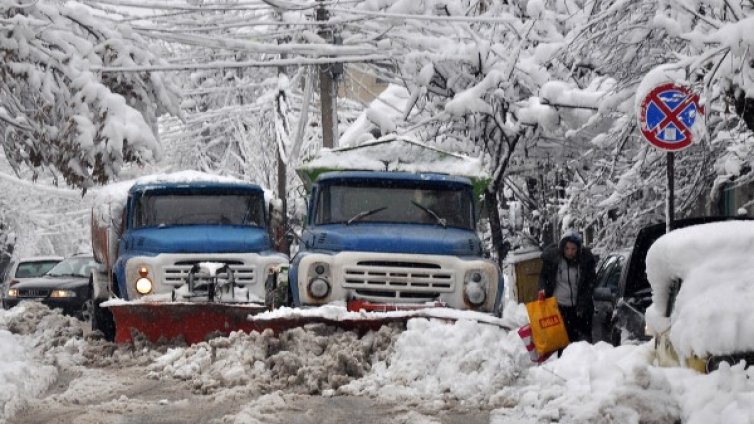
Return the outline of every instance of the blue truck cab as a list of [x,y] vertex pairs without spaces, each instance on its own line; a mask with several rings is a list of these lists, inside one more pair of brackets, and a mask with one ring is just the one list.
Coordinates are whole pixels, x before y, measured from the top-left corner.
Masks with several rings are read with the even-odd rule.
[[290,292],[294,305],[301,306],[358,300],[371,303],[395,305],[441,303],[453,308],[500,313],[503,288],[502,274],[494,262],[484,257],[482,244],[476,232],[478,205],[472,182],[468,178],[435,173],[386,172],[375,171],[338,171],[321,173],[312,184],[308,206],[308,214],[299,252],[293,259],[289,273]]
[[263,190],[257,185],[240,182],[214,181],[157,181],[151,182],[137,182],[130,187],[124,200],[94,205],[92,220],[92,241],[95,258],[102,266],[102,271],[94,276],[95,305],[111,297],[134,301],[148,296],[154,300],[188,301],[203,300],[188,288],[189,273],[199,269],[199,265],[213,268],[212,272],[224,269],[226,277],[232,273],[231,293],[223,298],[218,294],[218,301],[265,303],[265,281],[272,268],[289,263],[286,256],[274,251],[270,238],[268,213]]

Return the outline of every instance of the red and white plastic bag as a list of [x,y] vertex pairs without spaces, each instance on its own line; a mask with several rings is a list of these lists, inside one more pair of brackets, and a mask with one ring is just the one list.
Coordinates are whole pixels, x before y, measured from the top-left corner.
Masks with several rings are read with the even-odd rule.
[[530,324],[526,324],[517,331],[519,335],[523,341],[529,354],[531,361],[539,364],[543,362],[549,358],[552,354],[552,352],[548,353],[544,355],[540,355],[536,349],[534,343],[532,339],[532,333]]

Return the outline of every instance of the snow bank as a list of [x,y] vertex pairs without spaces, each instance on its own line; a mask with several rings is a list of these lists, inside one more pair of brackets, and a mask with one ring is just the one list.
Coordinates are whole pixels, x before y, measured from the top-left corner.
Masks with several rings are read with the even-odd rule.
[[399,329],[384,325],[378,332],[370,332],[360,338],[356,333],[343,331],[319,324],[313,324],[284,332],[277,337],[269,330],[262,333],[232,333],[228,338],[217,338],[187,347],[171,348],[149,366],[150,377],[158,379],[172,378],[190,381],[197,392],[211,393],[223,388],[252,384],[263,393],[284,389],[292,392],[312,394],[319,394],[334,390],[345,384],[366,374],[375,360],[384,360]]
[[[754,221],[728,221],[695,226],[675,230],[657,240],[650,249],[647,256],[647,275],[653,290],[653,302],[646,312],[647,323],[656,334],[670,330],[670,339],[676,351],[683,356],[745,352],[754,351],[754,322],[751,318],[751,309],[754,304],[754,263],[751,259],[754,254]],[[675,278],[683,281],[670,318],[665,317],[670,284]]]
[[528,355],[521,340],[515,332],[506,332],[500,328],[470,321],[459,321],[453,324],[423,319],[413,319],[408,322],[407,329],[396,339],[393,353],[386,359],[375,363],[367,376],[340,388],[338,393],[377,396],[398,402],[409,402],[420,401],[431,402],[441,407],[447,403],[457,401],[477,405],[489,403],[491,394],[512,384],[524,368],[529,365]]
[[4,422],[12,417],[50,387],[59,375],[55,364],[71,363],[81,358],[78,355],[81,329],[72,327],[69,318],[53,312],[41,304],[26,302],[8,311],[0,310],[0,385],[0,422]]

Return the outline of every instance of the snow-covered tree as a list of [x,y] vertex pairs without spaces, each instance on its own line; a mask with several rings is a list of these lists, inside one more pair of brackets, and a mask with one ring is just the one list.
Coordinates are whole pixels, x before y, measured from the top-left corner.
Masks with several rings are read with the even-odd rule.
[[86,188],[96,183],[104,183],[117,174],[122,165],[128,162],[143,163],[159,157],[160,151],[156,133],[156,117],[164,113],[179,114],[178,94],[164,74],[141,72],[103,72],[102,68],[165,64],[140,36],[124,24],[117,24],[103,16],[95,16],[85,7],[76,3],[52,0],[22,4],[14,0],[1,0],[0,6],[0,130],[3,134],[2,143],[7,158],[18,175],[22,166],[32,168],[36,177],[49,171],[57,181],[59,176],[71,185]]

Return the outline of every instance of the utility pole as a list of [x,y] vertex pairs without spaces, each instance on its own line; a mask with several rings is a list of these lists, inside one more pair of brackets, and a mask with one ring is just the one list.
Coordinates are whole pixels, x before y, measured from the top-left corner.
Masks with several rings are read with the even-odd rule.
[[[334,92],[336,85],[333,79],[333,64],[324,64],[319,66],[320,102],[323,140],[323,147],[327,148],[331,148],[335,147],[335,139],[337,132],[336,96]],[[317,0],[318,4],[316,11],[316,21],[320,21],[325,22],[329,20],[329,12],[325,7],[324,0]],[[319,27],[318,35],[324,39],[331,42],[334,40],[333,33],[333,29],[328,25],[324,24]]]
[[[277,143],[277,190],[278,196],[281,202],[281,215],[280,228],[274,229],[275,233],[275,242],[279,251],[287,255],[290,254],[290,248],[286,234],[288,226],[287,213],[287,166],[282,150],[284,147],[284,143]],[[286,70],[285,66],[277,66],[278,78],[282,76],[287,76]],[[286,100],[279,97],[284,96],[285,92],[278,92],[278,108],[280,108],[280,102]],[[278,10],[277,14],[282,22],[282,11]],[[278,44],[283,44],[287,41],[284,39],[278,39]],[[285,59],[286,55],[281,53],[279,58]]]

